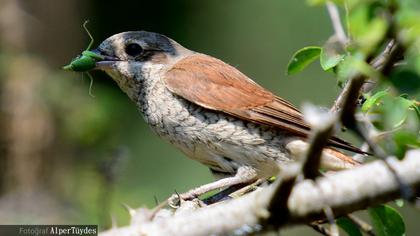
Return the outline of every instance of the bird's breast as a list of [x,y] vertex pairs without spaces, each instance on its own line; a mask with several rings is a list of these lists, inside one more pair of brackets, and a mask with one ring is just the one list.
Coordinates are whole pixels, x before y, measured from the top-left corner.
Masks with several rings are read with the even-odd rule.
[[259,168],[270,168],[274,166],[276,161],[288,161],[284,147],[283,134],[279,131],[230,116],[221,112],[213,111],[203,108],[171,93],[161,81],[156,81],[145,86],[142,96],[139,100],[141,109],[145,120],[151,127],[154,132],[177,147],[189,157],[198,161],[216,170],[234,173],[238,167],[243,165],[252,166]]

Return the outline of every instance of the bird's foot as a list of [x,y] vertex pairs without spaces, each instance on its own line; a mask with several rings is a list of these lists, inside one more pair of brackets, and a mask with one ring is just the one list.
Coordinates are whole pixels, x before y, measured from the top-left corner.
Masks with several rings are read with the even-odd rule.
[[189,201],[197,198],[200,195],[192,191],[188,191],[188,192],[180,194],[176,193],[171,196],[168,200],[168,205],[173,208],[177,208],[185,201]]
[[181,194],[175,194],[171,196],[168,200],[168,204],[173,207],[174,206],[179,206],[183,201],[190,200],[194,199],[201,195],[214,190],[229,187],[235,185],[242,184],[251,183],[257,180],[257,175],[256,170],[252,168],[247,166],[241,166],[237,171],[236,175],[231,177],[224,178],[211,183],[209,183],[193,189],[185,193]]

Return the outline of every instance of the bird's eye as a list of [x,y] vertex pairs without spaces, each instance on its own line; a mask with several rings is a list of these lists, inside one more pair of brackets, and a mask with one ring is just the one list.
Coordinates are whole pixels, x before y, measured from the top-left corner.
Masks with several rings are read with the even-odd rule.
[[138,44],[134,43],[130,43],[132,44],[128,44],[125,48],[125,52],[130,56],[134,56],[133,57],[140,55],[143,51],[143,48]]

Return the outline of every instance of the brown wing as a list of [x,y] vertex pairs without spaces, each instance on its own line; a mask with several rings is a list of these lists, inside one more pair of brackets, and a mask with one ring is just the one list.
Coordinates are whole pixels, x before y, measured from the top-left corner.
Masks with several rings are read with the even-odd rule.
[[[309,126],[303,121],[302,115],[297,108],[285,100],[273,94],[257,84],[235,68],[215,58],[201,54],[194,54],[177,62],[165,75],[165,82],[169,90],[185,99],[208,109],[220,111],[253,122],[279,128],[290,132],[298,136],[307,137],[310,130]],[[330,141],[330,145],[354,152],[361,153],[362,151],[343,140],[333,137]]]

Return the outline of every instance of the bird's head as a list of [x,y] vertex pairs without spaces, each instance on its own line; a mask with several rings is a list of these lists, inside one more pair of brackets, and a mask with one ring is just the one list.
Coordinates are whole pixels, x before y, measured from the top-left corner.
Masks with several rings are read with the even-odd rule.
[[[111,36],[102,42],[96,49],[84,51],[81,55],[64,68],[71,70],[83,72],[93,70],[100,70],[104,71],[114,79],[120,87],[131,99],[136,100],[138,91],[143,81],[160,79],[161,75],[166,72],[169,68],[179,60],[193,53],[193,52],[183,47],[173,40],[163,35],[155,33],[143,31],[128,31]],[[88,66],[83,65],[87,61],[92,64]],[[83,63],[79,68],[77,63]]]

